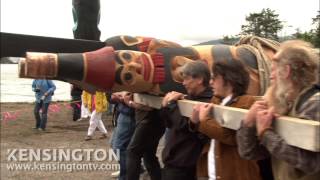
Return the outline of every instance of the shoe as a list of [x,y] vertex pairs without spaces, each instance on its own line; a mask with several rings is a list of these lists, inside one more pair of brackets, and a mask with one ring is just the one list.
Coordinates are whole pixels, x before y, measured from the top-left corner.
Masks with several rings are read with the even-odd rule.
[[78,122],[84,120],[84,118],[80,118],[75,121]]
[[80,118],[76,120],[77,122],[85,120],[90,120],[90,117],[83,117],[81,118]]
[[116,171],[112,173],[111,172],[111,177],[114,178],[118,178],[120,174],[120,171]]
[[86,136],[85,138],[85,142],[86,141],[92,140],[92,136]]
[[45,132],[46,130],[42,128],[38,128],[37,130],[41,132]]
[[99,138],[100,139],[104,139],[108,138],[108,137],[107,133],[102,134]]
[[38,127],[32,127],[33,130],[38,130]]

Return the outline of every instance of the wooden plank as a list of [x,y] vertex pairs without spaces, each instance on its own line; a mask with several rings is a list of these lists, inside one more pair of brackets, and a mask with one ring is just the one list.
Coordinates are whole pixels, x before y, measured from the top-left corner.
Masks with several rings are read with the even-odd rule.
[[[320,122],[316,121],[307,120],[285,116],[280,116],[275,122],[274,127],[276,132],[290,145],[317,152],[320,152]],[[217,105],[214,105],[214,109],[212,113],[217,121],[224,127],[237,130],[239,129],[241,120],[243,119],[248,110]],[[134,94],[134,101],[157,109],[161,108],[162,97],[149,95],[145,94]],[[187,100],[179,100],[178,104],[180,111],[183,116],[190,117],[192,112],[193,106],[202,102],[193,101]]]

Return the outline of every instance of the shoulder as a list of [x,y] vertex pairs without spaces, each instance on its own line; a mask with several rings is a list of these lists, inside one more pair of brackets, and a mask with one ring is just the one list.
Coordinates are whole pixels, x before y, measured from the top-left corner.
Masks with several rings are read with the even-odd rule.
[[219,98],[215,96],[214,96],[211,98],[211,102],[214,104],[220,104],[221,102],[221,98]]
[[302,92],[298,97],[296,100],[294,109],[295,107],[297,110],[302,108],[302,109],[307,106],[314,105],[319,105],[320,97],[320,88],[319,90],[318,86],[311,86],[313,87],[303,90]]
[[300,95],[301,100],[307,102],[318,102],[320,101],[319,96],[320,98],[320,87],[318,86],[313,86],[312,88],[308,89],[309,90]]
[[297,110],[298,116],[299,118],[308,119],[312,119],[318,121],[320,121],[320,105],[319,107],[320,101],[320,92],[317,92],[304,101],[304,102],[300,107],[299,106]]
[[231,105],[231,106],[245,109],[249,109],[251,106],[255,101],[255,97],[250,95],[244,95],[236,97],[234,101]]
[[318,92],[312,95],[309,99],[309,101],[315,101],[319,102],[320,100],[319,96],[320,98],[320,91],[318,91]]

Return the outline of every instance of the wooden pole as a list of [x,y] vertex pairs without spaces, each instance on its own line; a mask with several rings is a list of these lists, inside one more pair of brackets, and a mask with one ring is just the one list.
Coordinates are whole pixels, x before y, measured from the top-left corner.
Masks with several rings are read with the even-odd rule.
[[[275,122],[274,126],[275,130],[288,144],[308,150],[318,152],[320,152],[320,122],[312,120],[308,120],[296,118],[285,116],[280,116]],[[248,110],[217,105],[214,105],[214,109],[212,113],[217,121],[224,127],[236,130],[239,129],[241,121],[244,117]],[[145,94],[140,94],[134,93],[134,101],[138,103],[146,105],[157,109],[161,108],[162,97],[149,95]],[[190,117],[192,112],[193,106],[202,102],[193,101],[187,100],[179,100],[178,104],[180,111],[183,116]]]

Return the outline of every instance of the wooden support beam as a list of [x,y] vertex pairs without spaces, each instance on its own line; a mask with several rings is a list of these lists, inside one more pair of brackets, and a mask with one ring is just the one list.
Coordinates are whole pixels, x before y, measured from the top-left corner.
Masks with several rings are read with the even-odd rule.
[[[285,116],[280,116],[275,122],[274,127],[276,132],[290,145],[317,152],[320,152],[320,122],[316,121],[307,120]],[[248,110],[217,105],[214,105],[214,109],[212,113],[217,121],[224,127],[237,130],[240,126],[241,121]],[[143,94],[134,94],[134,101],[157,109],[161,108],[162,97]],[[178,104],[180,111],[183,116],[190,117],[192,112],[193,106],[202,102],[193,101],[187,100],[179,100]]]

